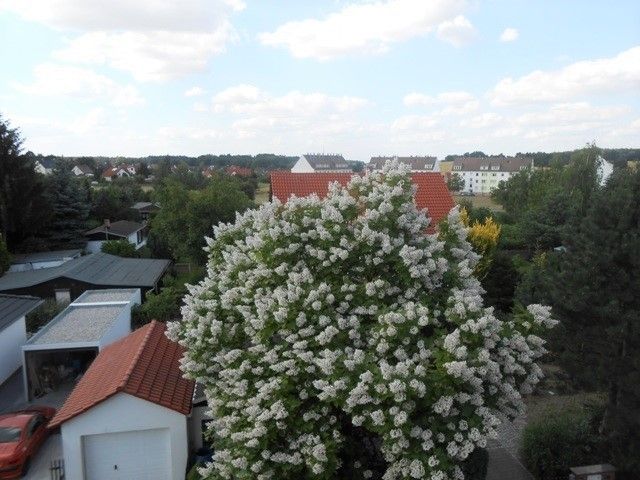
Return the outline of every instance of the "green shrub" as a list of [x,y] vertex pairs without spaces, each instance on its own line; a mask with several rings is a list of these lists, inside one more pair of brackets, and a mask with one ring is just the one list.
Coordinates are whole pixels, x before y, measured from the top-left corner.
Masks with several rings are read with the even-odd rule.
[[189,471],[187,475],[185,480],[201,480],[202,478],[198,472],[197,469],[198,465],[194,465]]
[[8,270],[11,264],[11,256],[7,248],[6,242],[0,236],[0,275],[1,275]]
[[103,243],[101,248],[101,252],[122,257],[134,258],[138,257],[138,253],[134,245],[129,242],[125,240],[108,240]]
[[597,429],[594,424],[595,410],[587,408],[574,408],[550,411],[539,420],[531,423],[524,428],[522,443],[522,455],[525,465],[537,480],[551,480],[568,478],[570,468],[574,466],[602,463],[606,463],[607,458],[602,458],[603,446],[601,439],[596,434]]
[[65,306],[64,304],[60,304],[53,299],[49,299],[31,312],[26,315],[26,330],[31,335],[35,334],[40,328],[46,324],[55,316],[63,310]]

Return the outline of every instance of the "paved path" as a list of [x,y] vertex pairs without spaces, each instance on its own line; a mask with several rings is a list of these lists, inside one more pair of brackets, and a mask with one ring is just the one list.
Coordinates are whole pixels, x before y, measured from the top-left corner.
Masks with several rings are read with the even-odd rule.
[[498,430],[498,438],[488,444],[489,462],[488,471],[486,480],[533,480],[533,477],[525,468],[518,457],[521,433],[526,423],[526,418],[520,417],[511,422],[504,419]]
[[25,480],[51,480],[51,475],[50,468],[52,460],[62,459],[62,443],[60,434],[54,434],[49,437],[41,447],[32,461],[29,471],[25,477],[22,478]]

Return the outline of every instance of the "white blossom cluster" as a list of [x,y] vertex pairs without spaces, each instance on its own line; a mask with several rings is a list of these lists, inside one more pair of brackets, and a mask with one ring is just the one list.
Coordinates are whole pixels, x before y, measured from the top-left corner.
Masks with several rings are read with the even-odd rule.
[[[183,321],[170,324],[167,335],[188,349],[181,363],[185,374],[203,384],[213,417],[214,459],[202,472],[209,479],[330,479],[340,467],[339,455],[344,441],[338,414],[379,437],[388,467],[383,479],[463,479],[460,463],[495,434],[499,412],[512,417],[523,410],[522,394],[530,391],[542,376],[536,361],[545,351],[539,334],[554,324],[548,308],[534,304],[504,322],[495,317],[491,308],[484,308],[480,283],[471,275],[478,259],[466,239],[467,233],[455,208],[437,234],[427,234],[429,219],[413,202],[414,187],[405,168],[390,162],[383,171],[352,179],[347,188],[333,184],[327,197],[294,198],[285,204],[274,202],[237,216],[235,223],[217,226],[208,242],[209,261],[206,279],[190,289],[183,312]],[[357,463],[361,478],[372,478],[372,471]]]

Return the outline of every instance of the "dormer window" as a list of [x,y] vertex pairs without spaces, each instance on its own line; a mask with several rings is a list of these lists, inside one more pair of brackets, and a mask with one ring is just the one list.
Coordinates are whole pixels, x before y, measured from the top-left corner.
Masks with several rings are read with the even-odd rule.
[[493,170],[499,170],[500,166],[499,168],[499,165],[494,165],[490,168]]
[[488,166],[486,165],[481,165],[480,168],[480,170],[488,170]]
[[461,166],[460,165],[456,165],[455,167],[454,165],[454,170],[461,170]]

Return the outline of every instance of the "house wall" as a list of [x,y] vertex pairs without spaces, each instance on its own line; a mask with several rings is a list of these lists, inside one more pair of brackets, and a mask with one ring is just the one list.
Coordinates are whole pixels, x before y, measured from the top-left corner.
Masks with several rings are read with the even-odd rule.
[[203,447],[202,437],[203,435],[202,420],[212,420],[211,416],[207,415],[208,406],[206,404],[202,406],[193,406],[189,421],[189,430],[190,450],[195,451]]
[[503,181],[507,181],[511,176],[513,172],[495,171],[488,170],[482,171],[457,171],[455,170],[451,173],[456,173],[462,177],[465,181],[463,192],[473,193],[488,194],[497,187]]
[[169,409],[124,393],[119,393],[96,405],[89,410],[66,422],[61,426],[62,442],[65,465],[65,478],[80,480],[84,478],[83,465],[82,437],[86,435],[164,428],[168,428],[170,433],[170,456],[167,460],[174,480],[184,480],[188,456],[187,421],[186,416]]
[[25,316],[23,316],[4,329],[0,331],[0,384],[7,380],[20,366],[22,361],[22,355],[21,348],[26,342],[26,337]]
[[130,303],[129,308],[124,308],[118,317],[112,328],[100,339],[100,350],[106,346],[127,335],[131,332],[131,308],[134,305]]
[[300,157],[291,169],[292,174],[293,173],[311,173],[315,172],[314,168],[310,165],[308,161],[303,157]]

